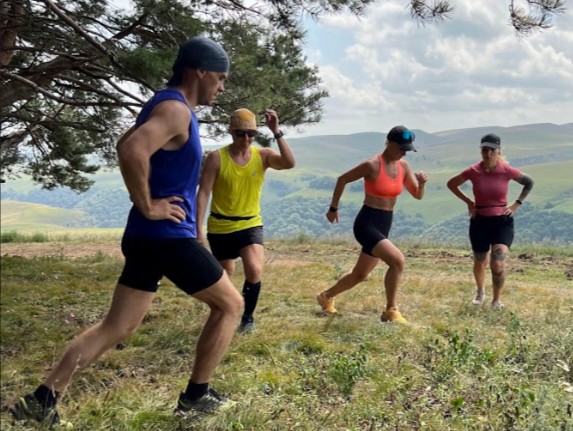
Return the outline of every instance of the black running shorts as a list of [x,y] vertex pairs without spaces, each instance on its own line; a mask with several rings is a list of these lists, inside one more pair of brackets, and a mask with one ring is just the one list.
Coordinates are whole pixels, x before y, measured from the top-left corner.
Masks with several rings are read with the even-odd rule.
[[393,212],[391,211],[377,209],[367,206],[363,206],[357,215],[354,222],[354,235],[356,239],[362,247],[362,251],[372,257],[372,250],[380,241],[388,238],[389,232],[392,224]]
[[155,239],[145,238],[123,238],[121,246],[125,259],[124,269],[119,279],[120,284],[136,289],[151,292],[157,291],[159,280],[164,276],[173,282],[178,288],[191,295],[211,286],[220,280],[223,274],[223,268],[210,252],[195,239],[187,238],[159,238]]
[[469,234],[472,249],[474,253],[484,253],[490,251],[490,246],[497,244],[503,244],[510,248],[514,238],[514,221],[513,216],[505,215],[491,217],[477,216],[470,219]]
[[226,260],[235,259],[239,257],[241,249],[247,246],[255,244],[263,245],[263,226],[257,226],[230,233],[224,234],[207,233],[207,237],[212,253],[219,261]]

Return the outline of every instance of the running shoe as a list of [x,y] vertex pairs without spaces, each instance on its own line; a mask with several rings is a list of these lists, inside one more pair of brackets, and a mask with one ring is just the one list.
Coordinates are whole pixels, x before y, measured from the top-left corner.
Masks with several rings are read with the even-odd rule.
[[64,425],[68,424],[60,420],[59,416],[56,409],[45,406],[38,400],[34,394],[30,393],[19,399],[13,406],[9,407],[9,411],[17,421],[35,421],[46,427],[50,428],[59,424]]
[[472,300],[472,304],[475,305],[483,305],[483,304],[485,297],[485,291],[483,290],[477,290],[475,298]]
[[495,301],[497,302],[492,302],[491,306],[493,310],[494,309],[499,310],[504,308],[506,306],[500,301]]
[[386,310],[382,313],[381,317],[381,321],[384,322],[394,322],[404,324],[408,323],[407,321],[395,307]]
[[337,312],[336,308],[334,306],[334,299],[332,298],[328,298],[324,296],[323,292],[320,293],[316,295],[316,299],[318,303],[321,307],[323,312],[329,314],[336,314]]
[[207,393],[198,399],[190,400],[186,397],[185,393],[181,393],[178,400],[177,405],[175,409],[175,413],[181,414],[196,413],[200,413],[204,414],[213,413],[220,410],[224,410],[236,404],[236,403],[219,394],[214,389],[209,389]]
[[244,317],[242,318],[238,328],[238,332],[242,334],[254,332],[255,328],[255,325],[253,316],[247,316],[249,317]]

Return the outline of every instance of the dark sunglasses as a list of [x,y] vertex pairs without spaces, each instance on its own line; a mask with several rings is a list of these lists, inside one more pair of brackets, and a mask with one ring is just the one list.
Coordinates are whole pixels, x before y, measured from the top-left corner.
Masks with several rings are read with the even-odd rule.
[[248,136],[250,138],[257,136],[258,132],[256,131],[248,130],[250,131],[240,130],[236,130],[233,132],[234,136],[235,136],[239,138],[243,138],[246,136]]

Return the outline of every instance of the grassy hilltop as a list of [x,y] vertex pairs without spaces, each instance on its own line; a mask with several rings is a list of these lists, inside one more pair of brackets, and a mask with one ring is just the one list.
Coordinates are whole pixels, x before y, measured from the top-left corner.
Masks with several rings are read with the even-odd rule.
[[[411,323],[408,327],[381,323],[378,318],[383,306],[382,267],[376,269],[368,280],[336,301],[342,316],[327,318],[320,315],[313,296],[353,266],[358,249],[354,242],[323,242],[300,239],[296,241],[272,241],[268,243],[262,294],[257,315],[257,331],[252,335],[236,336],[213,381],[214,387],[239,402],[235,408],[217,415],[180,420],[171,415],[176,398],[186,383],[198,333],[207,313],[206,307],[186,297],[165,280],[152,309],[139,331],[120,348],[108,352],[101,360],[77,376],[59,408],[63,418],[74,423],[74,430],[98,431],[249,430],[332,430],[465,430],[472,431],[525,430],[562,431],[573,430],[573,251],[565,249],[531,248],[512,250],[504,298],[507,307],[500,311],[469,305],[474,291],[468,250],[401,244],[408,264],[399,297],[401,310]],[[24,392],[33,389],[75,333],[102,318],[121,267],[117,240],[97,244],[66,241],[44,243],[44,256],[20,257],[28,254],[27,244],[2,244],[1,383],[3,408]],[[13,423],[4,411],[1,417],[1,430],[18,431],[30,429]],[[233,279],[237,287],[243,282],[240,270]],[[82,256],[76,254],[79,246],[90,251]]]

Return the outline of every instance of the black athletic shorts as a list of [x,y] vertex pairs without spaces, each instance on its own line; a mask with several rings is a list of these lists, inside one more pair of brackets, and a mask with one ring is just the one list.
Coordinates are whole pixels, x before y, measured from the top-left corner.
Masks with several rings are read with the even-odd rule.
[[207,233],[207,237],[212,253],[219,261],[239,258],[240,250],[245,247],[254,244],[258,244],[263,245],[263,226],[257,226],[230,233],[224,234]]
[[505,215],[491,217],[477,216],[470,219],[469,234],[472,249],[474,253],[484,253],[490,251],[490,246],[496,244],[503,244],[510,248],[512,244],[514,236],[514,221],[513,216]]
[[211,286],[220,280],[223,274],[223,268],[210,252],[195,239],[187,238],[123,238],[121,246],[125,261],[124,269],[119,279],[119,283],[135,289],[151,292],[157,291],[159,280],[164,276],[173,282],[178,288],[191,295]]
[[372,257],[372,250],[380,241],[388,238],[389,232],[392,224],[393,212],[391,211],[377,209],[370,207],[364,205],[355,218],[353,231],[356,239],[362,247],[362,251]]

